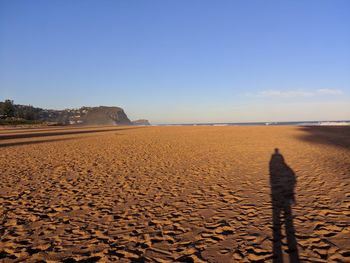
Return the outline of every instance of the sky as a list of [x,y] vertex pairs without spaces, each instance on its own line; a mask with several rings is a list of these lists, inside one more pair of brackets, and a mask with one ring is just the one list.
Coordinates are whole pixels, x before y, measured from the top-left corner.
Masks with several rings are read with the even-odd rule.
[[65,0],[0,0],[0,100],[13,99],[15,103],[55,109],[105,105],[122,107],[131,119],[145,118],[154,124],[169,123],[236,122],[322,120],[350,120],[350,1],[298,0],[240,0],[178,0],[174,1],[154,0],[77,0],[73,1]]

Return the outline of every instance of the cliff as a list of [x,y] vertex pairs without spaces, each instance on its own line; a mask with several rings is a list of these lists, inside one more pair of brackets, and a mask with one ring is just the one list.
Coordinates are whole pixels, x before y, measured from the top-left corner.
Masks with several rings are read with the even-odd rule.
[[117,107],[113,107],[99,106],[100,107],[96,107],[86,108],[87,110],[86,114],[83,116],[82,120],[84,124],[91,124],[96,125],[105,124],[103,125],[109,124],[113,124],[128,125],[132,124],[122,108]]

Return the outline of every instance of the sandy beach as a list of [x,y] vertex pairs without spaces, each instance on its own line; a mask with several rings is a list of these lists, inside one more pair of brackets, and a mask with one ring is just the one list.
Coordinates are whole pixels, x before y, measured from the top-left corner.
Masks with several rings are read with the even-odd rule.
[[[110,126],[106,127],[73,128],[9,129],[0,131],[0,262],[110,262],[271,262],[275,259],[299,262],[350,262],[350,127],[299,127],[295,126],[213,127],[208,126],[186,127],[127,127]],[[280,189],[278,183],[288,187],[290,194],[285,203],[272,202],[272,191]],[[274,182],[274,177],[291,177],[287,183]],[[276,191],[275,196],[283,194]]]

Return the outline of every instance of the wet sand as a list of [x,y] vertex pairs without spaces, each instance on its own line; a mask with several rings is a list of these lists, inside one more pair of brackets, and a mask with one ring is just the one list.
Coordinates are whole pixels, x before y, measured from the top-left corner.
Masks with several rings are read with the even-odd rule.
[[[0,130],[0,262],[20,261],[31,262],[45,261],[86,262],[268,262],[277,261],[279,256],[287,262],[289,257],[296,262],[350,262],[350,127],[196,127],[109,127]],[[295,204],[288,203],[288,210],[276,208],[279,204],[271,201],[272,176],[292,175],[296,182],[294,190]],[[279,148],[277,159],[272,156],[275,148]]]

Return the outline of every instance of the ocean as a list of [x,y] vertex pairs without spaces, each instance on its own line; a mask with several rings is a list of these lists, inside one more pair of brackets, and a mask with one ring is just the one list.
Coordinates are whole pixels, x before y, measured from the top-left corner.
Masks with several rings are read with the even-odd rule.
[[287,125],[300,126],[345,126],[350,125],[350,120],[341,120],[339,121],[303,121],[281,122],[245,122],[239,123],[241,122],[225,123],[196,123],[174,124],[161,124],[155,126],[270,126],[283,126]]

